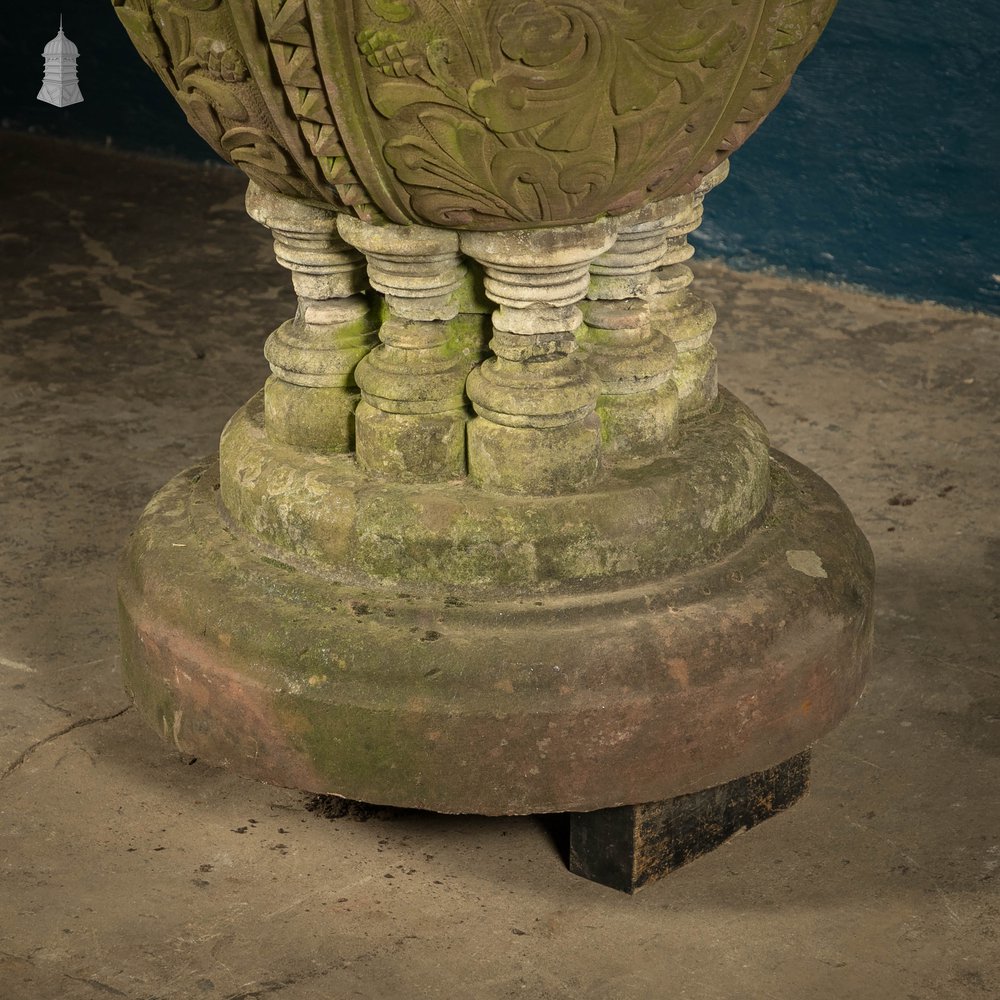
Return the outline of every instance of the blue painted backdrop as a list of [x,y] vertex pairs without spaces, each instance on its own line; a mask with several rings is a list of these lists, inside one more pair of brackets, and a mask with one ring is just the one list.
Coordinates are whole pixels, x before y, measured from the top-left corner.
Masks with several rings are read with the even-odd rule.
[[1000,312],[1000,1],[986,0],[841,0],[826,32],[799,71],[786,98],[745,147],[732,157],[732,177],[712,195],[699,242],[703,250],[726,257],[737,266],[771,265],[828,279],[855,282],[887,293]]
[[[1000,313],[1000,0],[841,0],[830,26],[798,74],[784,102],[733,160],[732,178],[710,197],[705,223],[696,240],[702,253],[721,256],[739,267],[775,267],[793,273],[861,284],[878,291]],[[4,11],[0,37],[0,125],[104,142],[128,148],[198,159],[214,156],[188,128],[178,108],[129,45],[108,0],[35,0]],[[41,48],[54,34],[62,11],[67,35],[81,48],[80,77],[85,103],[64,110],[34,100],[41,82]]]

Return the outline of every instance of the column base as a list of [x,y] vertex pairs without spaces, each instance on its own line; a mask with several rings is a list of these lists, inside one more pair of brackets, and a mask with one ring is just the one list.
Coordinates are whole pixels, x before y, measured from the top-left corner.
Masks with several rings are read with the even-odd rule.
[[291,384],[272,374],[267,380],[264,389],[264,421],[268,437],[273,441],[323,454],[352,452],[355,444],[355,411],[360,398],[359,390],[353,386],[317,387]]
[[366,472],[402,483],[435,482],[462,478],[466,473],[466,425],[468,418],[465,409],[441,413],[389,413],[362,400],[356,412],[356,441],[358,466]]
[[629,394],[603,394],[599,397],[596,411],[601,421],[602,460],[606,466],[625,465],[643,465],[657,458],[678,439],[678,391],[671,378],[652,390]]
[[808,791],[811,753],[807,749],[776,766],[717,786],[667,800],[570,815],[569,869],[575,874],[617,890],[631,894],[715,848],[742,830],[747,830],[793,805]]
[[476,415],[470,422],[468,428],[468,462],[471,481],[481,489],[513,494],[554,495],[579,490],[596,479],[600,467],[601,451],[600,420],[595,412],[581,420],[561,426],[540,428],[506,426]]
[[[766,432],[751,411],[723,389],[716,406],[655,461],[638,468],[609,466],[586,490],[556,495],[504,494],[475,487],[472,477],[433,484],[403,483],[366,473],[354,455],[319,455],[276,443],[265,433],[260,394],[234,415],[224,431],[220,447],[220,500],[228,515],[249,540],[309,566],[316,575],[417,589],[430,586],[482,592],[516,589],[519,594],[615,589],[646,580],[665,578],[713,559],[734,548],[759,521],[768,506],[770,465]],[[363,452],[366,420],[361,419],[357,434]]]
[[678,391],[679,410],[682,419],[689,419],[701,415],[713,405],[718,393],[717,366],[717,354],[714,345],[709,343],[696,350],[679,352],[673,375]]

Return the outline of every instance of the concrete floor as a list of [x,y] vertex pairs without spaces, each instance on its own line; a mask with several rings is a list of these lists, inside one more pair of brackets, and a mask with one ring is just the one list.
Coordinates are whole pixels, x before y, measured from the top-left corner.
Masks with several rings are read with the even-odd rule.
[[240,175],[0,134],[2,340],[0,344],[0,693],[0,999],[333,998],[863,998],[927,1000],[1000,996],[1000,665],[1000,539],[997,400],[1000,396],[1000,320],[703,264],[698,288],[718,305],[723,379],[764,418],[776,444],[823,474],[844,496],[872,541],[880,570],[875,667],[866,696],[846,722],[815,749],[813,791],[801,804],[631,899],[568,874],[546,825],[535,818],[489,819],[410,814],[332,820],[306,809],[308,795],[249,782],[180,756],[141,726],[122,692],[116,652],[115,555],[149,496],[175,472],[211,450],[227,417],[263,381],[262,339],[293,307],[287,275],[273,263],[266,233],[243,216]]

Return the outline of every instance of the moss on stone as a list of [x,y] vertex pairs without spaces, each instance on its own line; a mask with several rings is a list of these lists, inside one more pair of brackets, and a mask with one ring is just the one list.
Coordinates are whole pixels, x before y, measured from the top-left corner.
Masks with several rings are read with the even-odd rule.
[[[871,560],[863,538],[831,490],[786,459],[775,459],[774,516],[740,545],[696,570],[579,594],[565,577],[558,592],[522,587],[486,598],[453,583],[402,588],[334,580],[303,567],[276,564],[220,521],[211,475],[178,477],[151,504],[130,541],[119,580],[127,677],[143,719],[185,751],[263,779],[390,804],[486,813],[599,808],[626,794],[642,801],[682,793],[684,781],[727,781],[726,768],[766,766],[768,757],[811,742],[855,702],[871,651]],[[581,547],[560,568],[608,558],[597,548],[606,529],[591,509],[571,525]],[[522,498],[504,514],[501,534],[515,532],[519,519],[545,521],[536,500]],[[823,558],[824,578],[796,572],[785,557],[788,549],[809,549]],[[740,746],[719,745],[715,733],[740,724]],[[789,727],[786,720],[806,696],[815,710]],[[372,523],[392,517],[399,495],[372,513]],[[749,691],[761,707],[750,718],[740,712]],[[484,545],[492,540],[485,520],[476,526]],[[650,491],[648,518],[658,498]]]
[[716,406],[692,423],[682,441],[646,466],[607,469],[593,486],[575,494],[544,497],[505,495],[479,489],[467,478],[435,484],[404,484],[364,474],[350,455],[316,455],[270,441],[263,432],[259,397],[227,426],[221,449],[221,498],[232,518],[282,558],[305,559],[335,576],[382,583],[443,584],[480,589],[602,587],[612,581],[639,580],[703,563],[712,553],[736,545],[761,512],[768,492],[767,437],[756,418],[724,392]]
[[321,453],[347,453],[354,450],[355,436],[355,411],[361,396],[357,389],[344,387],[312,387],[291,384],[275,376],[270,376],[264,388],[265,411],[265,424],[269,438],[273,440]]

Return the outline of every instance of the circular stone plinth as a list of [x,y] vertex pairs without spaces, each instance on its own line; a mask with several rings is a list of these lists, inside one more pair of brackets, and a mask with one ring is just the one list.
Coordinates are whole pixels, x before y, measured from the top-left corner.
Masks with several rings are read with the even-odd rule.
[[124,553],[119,583],[126,682],[143,717],[182,751],[253,777],[283,785],[397,806],[486,814],[580,811],[671,798],[774,766],[811,744],[838,721],[859,697],[870,656],[873,566],[869,547],[839,497],[813,473],[776,452],[771,455],[771,504],[760,524],[726,556],[693,570],[626,587],[578,593],[534,591],[501,599],[466,588],[350,585],[275,560],[252,546],[221,514],[217,467],[197,467],[172,480],[150,503]]

